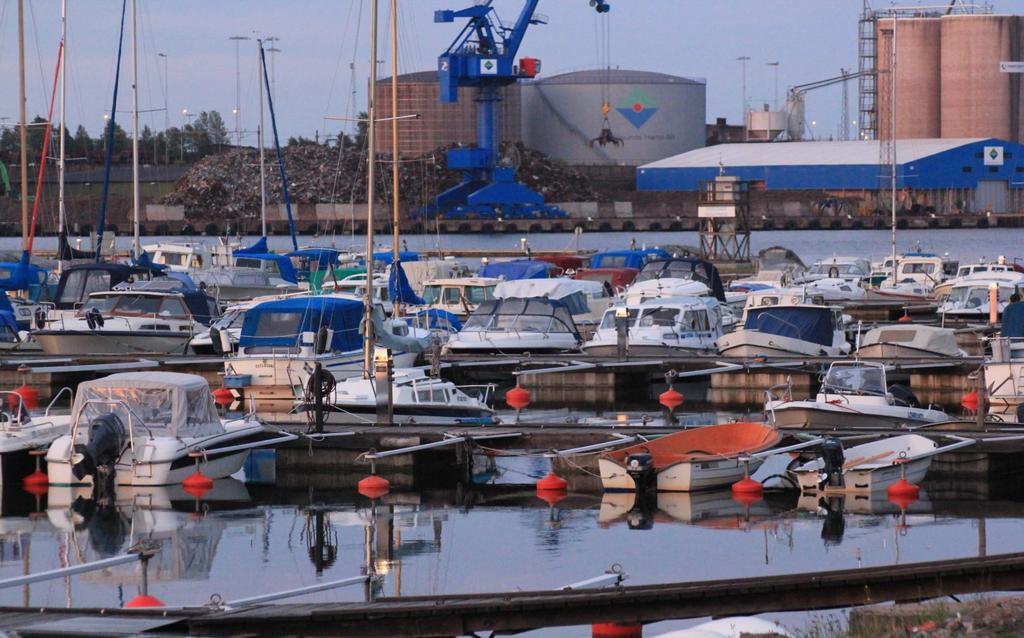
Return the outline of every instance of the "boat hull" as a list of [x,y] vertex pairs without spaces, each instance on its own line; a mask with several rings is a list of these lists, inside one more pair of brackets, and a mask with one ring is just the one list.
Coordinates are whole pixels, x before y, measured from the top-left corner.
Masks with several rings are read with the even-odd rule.
[[63,355],[126,354],[187,354],[192,334],[185,332],[145,330],[127,331],[100,330],[92,331],[63,331],[41,330],[32,334],[46,354]]
[[[627,351],[629,357],[662,357],[685,356],[717,354],[717,350],[713,349],[680,347],[668,345],[629,344]],[[585,345],[581,347],[585,354],[600,357],[618,357],[618,344]]]
[[883,491],[901,479],[904,475],[909,483],[921,484],[933,460],[929,457],[900,464],[863,468],[851,468],[844,473],[844,485],[819,487],[819,475],[817,471],[799,471],[795,473],[799,487],[802,492],[846,493],[869,493]]
[[742,330],[722,337],[719,341],[719,351],[720,355],[748,358],[760,356],[838,356],[843,354],[841,347],[831,346],[825,346],[804,340],[758,332],[751,330]]
[[918,425],[948,420],[949,416],[938,410],[907,408],[896,406],[865,406],[855,405],[849,406],[843,403],[819,403],[815,401],[772,401],[766,407],[766,414],[776,427],[783,429],[846,429],[896,427]]
[[[685,492],[712,489],[730,485],[745,476],[746,465],[735,458],[713,458],[675,463],[657,471],[656,480],[656,489],[660,492]],[[626,471],[625,466],[611,459],[601,458],[598,462],[603,487],[607,491],[635,491],[637,486],[634,480]],[[760,459],[752,458],[749,463],[749,471],[754,472],[764,462]]]

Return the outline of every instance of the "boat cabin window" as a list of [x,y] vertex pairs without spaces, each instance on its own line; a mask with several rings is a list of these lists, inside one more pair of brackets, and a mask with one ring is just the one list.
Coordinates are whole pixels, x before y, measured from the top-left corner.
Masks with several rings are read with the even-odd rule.
[[705,332],[711,329],[709,324],[708,315],[706,310],[701,309],[701,310],[692,311],[688,313],[692,318],[692,329],[698,331]]
[[160,315],[178,318],[188,318],[190,314],[181,299],[175,298],[165,298],[160,307]]
[[461,290],[456,287],[445,287],[443,290],[442,303],[448,305],[456,305],[460,303],[461,299]]
[[493,293],[495,286],[466,286],[464,294],[468,302],[474,304],[479,304],[485,301],[493,299]]
[[657,308],[653,309],[645,309],[640,317],[639,326],[644,327],[660,326],[663,327],[673,327],[677,320],[679,314],[679,310],[675,308]]
[[409,332],[409,328],[407,324],[403,323],[392,324],[391,330],[392,334],[399,336],[408,336]]
[[268,312],[260,315],[254,336],[259,337],[297,336],[303,316],[302,312]]
[[226,313],[214,323],[214,326],[221,330],[232,328],[241,328],[245,316],[245,312],[241,310],[233,310]]
[[118,314],[127,314],[150,315],[158,313],[162,302],[162,298],[158,297],[147,296],[121,295],[118,300],[112,311]]
[[903,274],[930,274],[934,273],[936,267],[934,263],[911,263],[905,264],[900,269]]
[[[947,298],[947,302],[965,308],[979,308],[988,303],[989,295],[988,287],[973,287],[965,286],[953,288]],[[999,303],[1008,302],[1012,292],[1010,288],[1003,287],[999,287],[998,298]]]
[[[603,316],[599,329],[614,329],[617,309],[614,308],[607,310]],[[632,308],[627,310],[627,314],[629,322],[631,324],[638,314],[638,309]]]
[[846,365],[833,365],[827,372],[823,385],[823,390],[828,389],[843,392],[851,392],[883,395],[887,392],[884,370],[879,367],[872,367],[856,365],[852,366]]
[[109,272],[101,270],[90,270],[85,269],[69,272],[61,298],[56,302],[73,304],[84,300],[90,293],[110,290],[111,276]]
[[441,286],[432,284],[425,286],[421,298],[423,299],[425,304],[437,304],[440,298]]
[[427,387],[417,387],[416,392],[416,400],[420,403],[447,403],[448,400],[446,390],[442,387],[437,387],[432,384]]
[[92,297],[86,300],[79,309],[77,313],[78,316],[84,316],[84,313],[95,309],[102,314],[108,313],[116,304],[118,300],[118,296],[100,296],[96,297]]

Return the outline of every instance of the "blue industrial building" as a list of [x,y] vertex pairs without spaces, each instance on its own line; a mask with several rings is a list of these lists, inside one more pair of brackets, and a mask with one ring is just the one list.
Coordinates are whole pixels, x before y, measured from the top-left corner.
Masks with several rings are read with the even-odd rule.
[[[637,189],[643,191],[697,191],[701,182],[723,174],[750,181],[765,190],[876,190],[889,188],[890,167],[882,164],[882,150],[880,141],[810,142],[724,144],[699,149],[640,166],[637,175]],[[1024,145],[988,137],[988,139],[926,139],[898,140],[896,144],[898,187],[902,189],[940,191],[974,191],[993,201],[989,208],[995,210],[1006,207],[994,202],[1007,199],[1008,191],[1024,187]]]

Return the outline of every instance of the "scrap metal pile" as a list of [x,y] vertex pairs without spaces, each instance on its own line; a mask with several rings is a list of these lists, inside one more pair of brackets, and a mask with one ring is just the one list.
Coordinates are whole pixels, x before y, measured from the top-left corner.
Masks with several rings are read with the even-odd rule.
[[[211,215],[230,220],[258,215],[260,206],[259,179],[259,157],[256,149],[239,149],[207,157],[193,166],[158,203],[184,206],[190,218]],[[366,199],[366,154],[354,148],[341,150],[316,143],[292,144],[282,150],[292,204],[341,203],[364,203]],[[502,157],[517,167],[519,177],[527,186],[544,195],[547,202],[594,201],[598,196],[588,178],[571,168],[518,144],[502,144]],[[399,188],[402,204],[409,208],[422,206],[440,192],[459,183],[459,173],[447,169],[445,147],[424,155],[401,160]],[[267,202],[272,206],[283,202],[280,175],[274,153],[268,150],[265,155]],[[379,202],[391,201],[391,160],[389,156],[378,156],[377,189]]]

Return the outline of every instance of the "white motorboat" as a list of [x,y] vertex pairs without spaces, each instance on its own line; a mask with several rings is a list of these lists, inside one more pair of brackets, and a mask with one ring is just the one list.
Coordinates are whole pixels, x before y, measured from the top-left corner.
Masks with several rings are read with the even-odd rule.
[[670,356],[675,355],[717,353],[718,349],[717,341],[724,334],[721,305],[713,297],[667,297],[647,300],[642,302],[608,309],[593,337],[581,347],[585,353],[600,356],[616,356],[618,352],[618,334],[617,323],[620,314],[625,314],[627,323],[626,346],[629,356]]
[[273,277],[262,269],[238,267],[220,267],[189,273],[194,281],[218,301],[222,306],[260,296],[293,294],[302,290],[296,283]]
[[859,279],[852,278],[826,277],[811,280],[802,284],[810,294],[819,294],[828,303],[847,303],[862,300],[868,296]]
[[421,296],[427,309],[436,309],[445,311],[460,317],[468,317],[481,303],[494,299],[494,289],[504,280],[488,277],[460,277],[456,278],[432,279],[424,282]]
[[600,282],[557,277],[544,279],[525,279],[500,282],[494,289],[493,294],[495,299],[513,298],[544,298],[561,301],[567,306],[578,329],[584,337],[591,335],[607,309],[617,300],[608,294],[604,285]]
[[[362,299],[366,297],[366,273],[356,273],[339,280],[325,278],[321,283],[322,292],[329,293],[342,294],[353,298]],[[375,274],[373,278],[373,287],[374,303],[379,304],[387,315],[391,315],[393,311],[393,306],[390,296],[389,282],[387,276]]]
[[222,420],[218,415],[208,383],[202,376],[167,372],[131,372],[80,383],[72,410],[70,432],[57,438],[49,447],[46,457],[50,484],[69,485],[103,482],[131,485],[166,485],[179,483],[197,470],[197,463],[190,453],[200,453],[198,466],[204,475],[214,479],[227,477],[239,470],[250,450],[293,440],[295,435],[269,431],[257,419],[248,417],[230,421]]
[[122,284],[129,284],[162,277],[159,271],[139,266],[111,263],[87,263],[70,266],[64,269],[59,278],[53,304],[45,319],[45,325],[35,324],[40,329],[64,317],[73,317],[83,304],[87,302],[90,295],[99,292],[109,291]]
[[555,353],[577,351],[582,342],[568,307],[560,301],[540,298],[508,298],[483,302],[469,318],[460,332],[453,334],[442,350],[447,354],[474,354],[501,353],[505,354],[538,353]]
[[[393,371],[392,394],[394,422],[439,425],[472,424],[480,425],[494,423],[494,411],[488,403],[493,393],[493,386],[460,387],[449,381],[427,375],[422,368],[404,368]],[[327,422],[342,424],[361,424],[375,421],[377,408],[376,381],[372,378],[364,378],[360,376],[342,380],[324,400]],[[299,409],[308,411],[314,409],[308,399],[298,403]]]
[[63,388],[41,414],[32,415],[25,405],[20,395],[13,392],[0,392],[0,400],[6,403],[15,397],[13,409],[0,409],[0,485],[20,484],[21,479],[33,472],[36,466],[36,457],[29,453],[34,450],[44,449],[60,436],[68,433],[71,420],[70,415],[52,413],[53,407],[60,397],[71,392],[69,388]]
[[780,428],[843,429],[891,427],[903,427],[949,420],[949,416],[941,410],[921,407],[912,392],[904,386],[887,386],[885,367],[882,363],[857,361],[838,361],[832,363],[825,375],[820,390],[813,400],[794,400],[791,388],[771,388],[766,394],[765,412],[769,421]]
[[839,279],[858,284],[871,274],[871,265],[869,260],[861,257],[837,257],[819,261],[814,263],[804,272],[793,278],[792,285],[801,285],[823,279]]
[[904,358],[939,357],[957,359],[967,356],[965,352],[957,346],[955,330],[920,324],[908,323],[882,326],[871,329],[860,338],[857,353],[860,357],[897,359]]
[[718,339],[719,351],[723,355],[745,357],[790,355],[803,356],[837,356],[849,353],[852,347],[845,339],[845,319],[839,307],[827,305],[822,297],[803,288],[753,292],[749,294],[743,316],[743,325]]
[[1001,316],[1004,309],[1010,302],[1011,295],[1024,289],[1024,274],[1014,273],[1008,277],[999,279],[983,278],[965,279],[953,284],[937,312],[943,320],[950,319],[987,321],[990,316],[990,296],[992,288],[997,291],[997,317]]
[[1018,264],[1008,264],[1001,258],[996,262],[981,262],[972,264],[960,265],[956,270],[955,274],[935,286],[933,292],[934,296],[940,300],[945,299],[953,285],[966,281],[978,279],[995,280],[1018,281],[1024,273],[1024,268]]
[[869,493],[884,490],[904,477],[912,484],[919,484],[924,478],[935,455],[948,452],[973,444],[973,440],[958,439],[956,443],[940,447],[935,441],[917,434],[907,434],[883,439],[859,445],[844,450],[838,439],[828,439],[822,447],[820,456],[796,467],[791,472],[802,492],[847,493],[854,492]]
[[197,333],[205,329],[219,313],[215,302],[204,292],[175,279],[159,278],[132,284],[121,284],[113,290],[92,293],[74,316],[69,318],[61,317],[49,322],[46,328],[34,331],[32,335],[46,353],[68,355],[117,354],[187,354],[190,342]]

